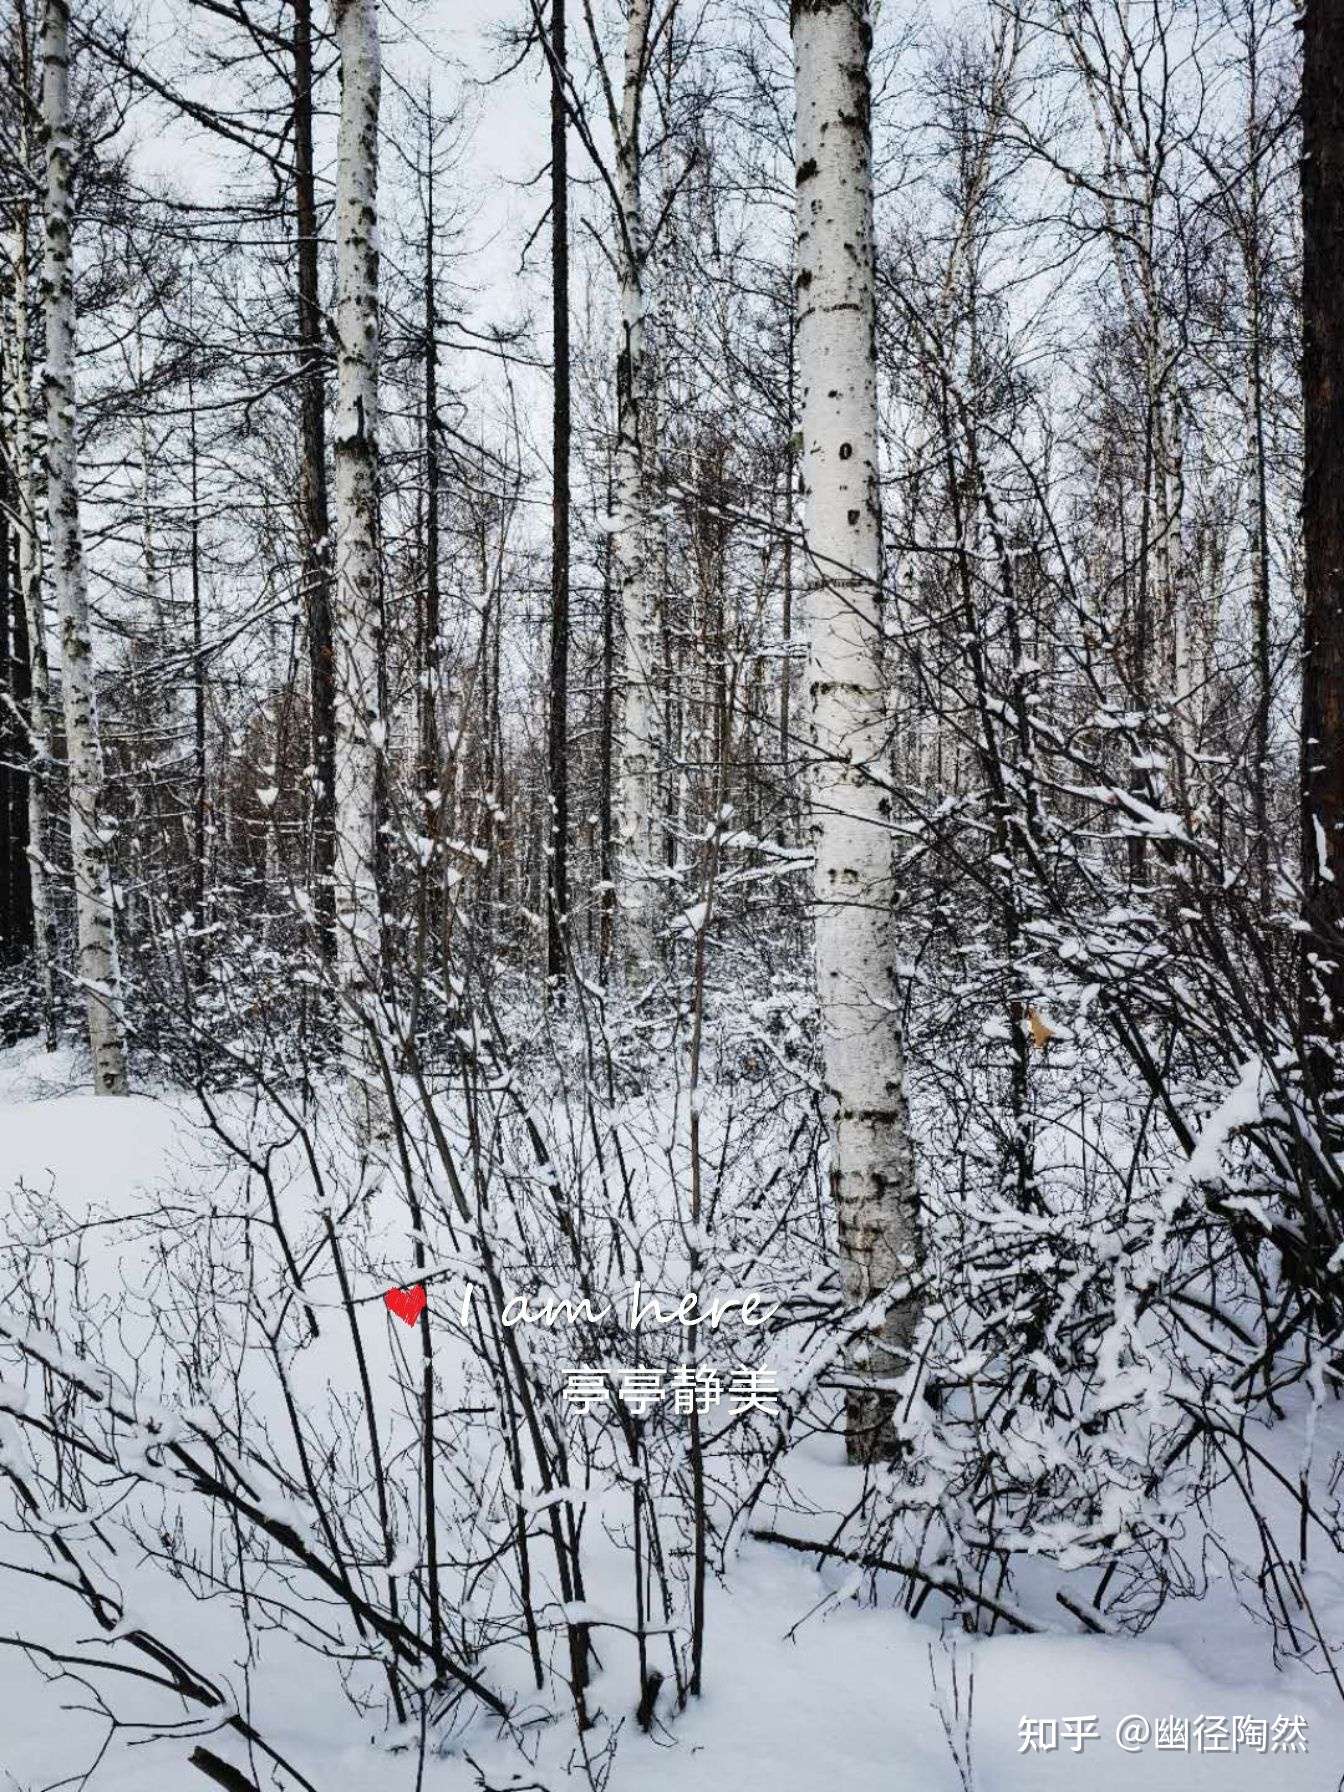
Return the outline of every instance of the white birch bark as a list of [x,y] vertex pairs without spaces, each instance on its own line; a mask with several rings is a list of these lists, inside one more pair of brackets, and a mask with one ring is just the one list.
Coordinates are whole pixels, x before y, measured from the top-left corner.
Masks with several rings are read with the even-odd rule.
[[1176,738],[1180,751],[1180,796],[1187,802],[1193,802],[1192,779],[1200,733],[1199,707],[1202,681],[1196,662],[1197,644],[1192,637],[1184,532],[1185,485],[1181,403],[1179,393],[1167,404],[1164,425],[1160,433],[1163,541],[1159,561],[1171,636],[1173,705]]
[[81,523],[77,457],[76,334],[72,257],[73,217],[71,195],[72,149],[69,110],[69,11],[67,0],[46,0],[43,23],[43,134],[46,157],[45,255],[42,282],[46,338],[47,500],[52,582],[59,613],[63,701],[69,777],[73,880],[76,900],[78,975],[85,997],[95,1092],[123,1096],[128,1090],[125,1026],[109,848],[111,824],[104,811],[104,779]]
[[341,83],[336,192],[338,381],[334,427],[334,651],[336,686],[335,798],[337,967],[347,1014],[345,1056],[363,1126],[381,1109],[381,1075],[374,1048],[381,977],[381,924],[377,879],[377,768],[386,737],[380,698],[381,617],[378,573],[379,283],[378,204],[378,129],[381,77],[377,0],[332,0],[331,15],[339,52]]
[[[13,279],[9,403],[14,420],[15,485],[19,588],[29,646],[30,694],[27,722],[30,739],[27,791],[29,876],[34,920],[34,948],[42,1005],[44,1042],[49,1051],[57,1045],[54,977],[57,951],[56,922],[49,875],[48,781],[52,759],[50,675],[42,585],[42,559],[37,517],[38,496],[34,462],[28,301],[30,272],[29,249],[30,217],[26,200],[15,202],[7,255]],[[25,170],[30,164],[26,111],[20,126],[21,161]]]
[[617,439],[613,485],[612,548],[622,622],[625,657],[620,709],[617,823],[620,864],[618,876],[623,961],[627,976],[638,976],[652,964],[655,946],[657,744],[659,715],[654,682],[657,618],[651,578],[646,512],[641,407],[645,380],[646,236],[642,205],[640,120],[653,11],[652,0],[631,0],[627,27],[617,149],[619,332],[617,355]]
[[[792,24],[796,74],[797,350],[802,416],[807,598],[810,624],[810,797],[820,1029],[831,1139],[831,1186],[837,1212],[843,1288],[849,1303],[871,1300],[917,1265],[921,1244],[913,1158],[904,1093],[892,897],[890,816],[881,667],[881,536],[875,336],[875,285],[868,57],[871,35],[867,0],[794,0]],[[852,1367],[885,1377],[905,1368],[919,1305],[908,1297],[894,1302],[880,1326],[854,1348]],[[890,1404],[868,1390],[849,1399],[848,1445],[854,1459],[884,1448],[883,1423]]]

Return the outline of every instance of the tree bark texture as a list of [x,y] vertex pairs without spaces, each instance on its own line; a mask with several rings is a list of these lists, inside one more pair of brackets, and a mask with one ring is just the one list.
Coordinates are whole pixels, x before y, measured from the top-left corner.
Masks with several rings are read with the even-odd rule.
[[1304,1022],[1318,1083],[1333,1088],[1342,1080],[1337,1058],[1344,1035],[1344,10],[1333,0],[1308,0],[1303,15],[1302,129],[1304,486],[1304,595],[1301,800],[1304,909],[1309,932],[1302,934]]
[[[27,639],[29,757],[27,783],[27,847],[37,978],[40,992],[44,1044],[53,1051],[57,1042],[55,979],[58,947],[55,908],[50,876],[49,776],[52,750],[52,697],[42,576],[41,540],[38,527],[38,491],[32,429],[33,413],[29,311],[31,218],[28,203],[21,198],[13,206],[8,246],[12,282],[9,374],[14,425],[15,525],[17,536],[17,616],[21,616]],[[31,89],[29,35],[26,8],[16,8],[15,31],[20,90],[25,101]],[[21,103],[17,135],[24,169],[32,163],[28,108]]]
[[[890,814],[881,657],[881,519],[879,494],[869,56],[871,33],[866,0],[794,0],[792,23],[796,75],[797,281],[797,362],[802,417],[807,599],[809,611],[810,797],[817,971],[824,1073],[831,1137],[831,1183],[837,1214],[844,1292],[849,1303],[869,1302],[915,1266],[919,1251],[918,1208],[904,1092],[892,900]],[[905,1298],[854,1351],[853,1367],[883,1378],[902,1372],[918,1313],[917,1303]],[[861,1392],[849,1404],[849,1449],[856,1458],[880,1449],[889,1402],[878,1393]]]
[[63,701],[69,774],[72,863],[76,904],[78,979],[84,994],[96,1093],[120,1096],[128,1091],[126,1039],[110,852],[112,824],[105,808],[104,770],[96,698],[96,682],[81,524],[77,457],[76,330],[73,275],[72,139],[69,104],[69,10],[66,0],[47,0],[43,26],[43,131],[46,160],[45,216],[46,242],[42,284],[46,333],[47,500],[52,582],[59,614]]
[[378,881],[378,767],[386,736],[380,698],[381,616],[378,561],[379,257],[377,221],[378,129],[381,77],[377,0],[333,0],[332,15],[340,58],[341,93],[336,192],[338,385],[334,432],[335,605],[334,610],[335,720],[335,900],[338,970],[348,1013],[347,1068],[373,1104],[377,1072],[369,1056],[375,1007],[381,987],[381,935]]
[[632,0],[627,27],[617,152],[619,316],[617,355],[617,434],[612,525],[612,546],[624,645],[619,736],[618,808],[621,958],[628,977],[647,973],[655,954],[655,867],[660,857],[654,835],[659,711],[653,684],[657,626],[649,560],[642,413],[645,380],[646,248],[641,176],[641,114],[652,24],[652,0]]
[[551,89],[551,248],[553,376],[552,462],[553,466],[548,764],[550,849],[547,948],[547,975],[558,992],[563,986],[566,951],[565,926],[568,910],[568,714],[571,457],[568,175],[567,122],[564,85],[567,57],[565,0],[552,0],[550,37]]
[[295,204],[301,419],[300,508],[303,533],[303,585],[308,634],[311,750],[315,778],[312,829],[312,877],[314,902],[324,954],[330,955],[334,942],[335,798],[335,676],[331,605],[331,551],[326,462],[325,417],[326,387],[323,358],[323,322],[319,286],[319,237],[313,147],[313,61],[311,0],[295,0],[293,33]]

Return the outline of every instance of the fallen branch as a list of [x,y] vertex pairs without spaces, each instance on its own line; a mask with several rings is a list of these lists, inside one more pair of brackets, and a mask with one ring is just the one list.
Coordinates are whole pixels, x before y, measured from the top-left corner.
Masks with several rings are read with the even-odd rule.
[[837,1559],[878,1572],[890,1572],[956,1599],[970,1602],[995,1615],[1023,1634],[1040,1634],[1046,1627],[1005,1603],[966,1585],[959,1576],[942,1574],[935,1570],[904,1563],[869,1552],[851,1552],[823,1542],[812,1541],[765,1529],[752,1529],[749,1534],[755,1539],[820,1557]]

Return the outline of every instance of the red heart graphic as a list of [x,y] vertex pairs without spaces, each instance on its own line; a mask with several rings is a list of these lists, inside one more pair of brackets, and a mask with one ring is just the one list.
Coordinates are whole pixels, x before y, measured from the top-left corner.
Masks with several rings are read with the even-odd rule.
[[394,1288],[384,1295],[385,1304],[394,1315],[408,1325],[413,1325],[426,1306],[427,1296],[423,1286],[417,1285],[411,1288]]

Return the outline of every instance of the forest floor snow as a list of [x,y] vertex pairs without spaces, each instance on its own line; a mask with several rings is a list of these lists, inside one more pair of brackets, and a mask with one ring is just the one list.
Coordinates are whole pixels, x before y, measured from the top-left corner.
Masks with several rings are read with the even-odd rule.
[[[709,1595],[704,1697],[671,1724],[647,1738],[626,1722],[608,1792],[1051,1792],[1055,1788],[1111,1792],[1337,1792],[1344,1783],[1344,1705],[1331,1680],[1292,1661],[1274,1665],[1269,1637],[1215,1572],[1202,1599],[1171,1599],[1150,1631],[1137,1637],[1059,1635],[976,1637],[849,1600],[810,1616],[829,1585],[807,1558],[750,1541]],[[21,1181],[76,1210],[86,1203],[132,1212],[207,1150],[187,1098],[99,1100],[78,1091],[75,1059],[21,1050],[0,1055],[0,1196]],[[196,1660],[265,1709],[267,1734],[302,1765],[320,1792],[417,1792],[417,1759],[381,1748],[314,1659],[296,1648],[280,1674],[271,1663],[264,1686],[247,1681],[231,1631],[196,1606],[191,1631]],[[22,1649],[0,1645],[0,1792],[30,1792],[77,1784],[106,1741],[107,1727],[83,1686],[56,1677]],[[99,1761],[92,1792],[168,1792],[206,1783],[185,1762],[201,1735],[137,1743],[135,1730],[122,1730]],[[0,1573],[0,1644],[15,1636],[87,1639],[92,1624],[58,1592]],[[934,1680],[948,1687],[953,1650],[963,1696],[973,1686],[969,1771],[961,1774],[945,1735]],[[462,1759],[429,1760],[423,1792],[466,1792],[481,1782]],[[527,1785],[516,1755],[472,1747],[490,1786]],[[1305,1719],[1306,1753],[1270,1749],[1276,1719]],[[1344,1573],[1316,1568],[1312,1578],[1332,1616],[1344,1611]],[[1051,1721],[1059,1727],[1055,1747],[1024,1749],[1022,1719]],[[1264,1752],[1254,1728],[1232,1748],[1235,1719],[1265,1724]],[[1128,1722],[1130,1750],[1120,1745],[1116,1727]],[[1158,1747],[1157,1725],[1177,1721]]]

